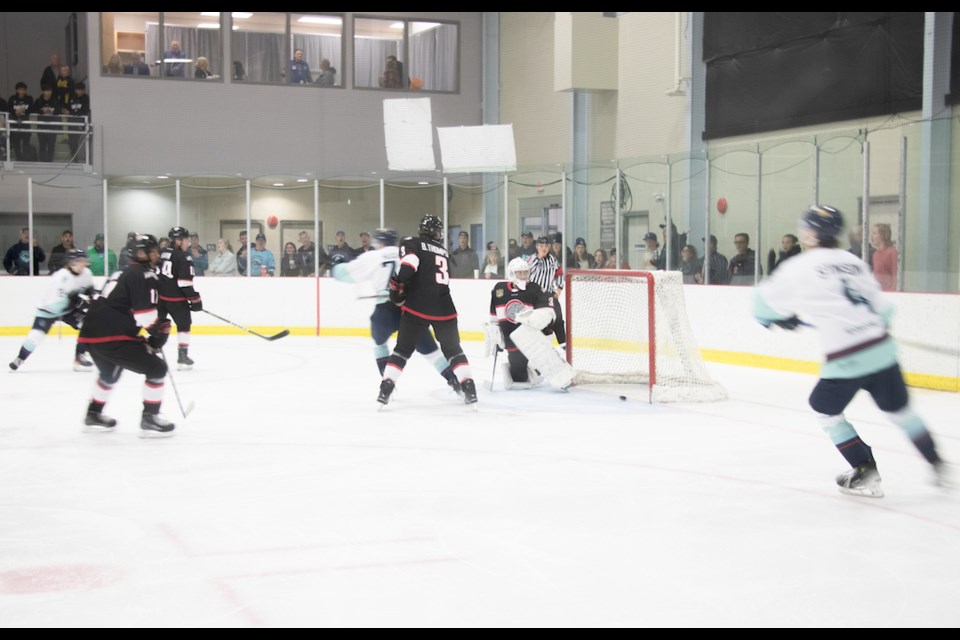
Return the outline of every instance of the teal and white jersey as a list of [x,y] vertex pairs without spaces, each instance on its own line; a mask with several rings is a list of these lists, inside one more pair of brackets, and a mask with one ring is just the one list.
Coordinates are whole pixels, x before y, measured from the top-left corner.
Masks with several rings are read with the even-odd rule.
[[893,313],[893,306],[882,293],[879,284],[865,263],[850,252],[841,249],[811,248],[785,262],[754,291],[754,316],[764,324],[796,315],[819,331],[824,360],[821,369],[821,378],[855,378],[888,368],[897,362],[896,344],[886,331]]
[[334,265],[332,273],[337,280],[358,285],[358,289],[365,289],[369,296],[375,296],[378,304],[388,300],[388,283],[391,277],[399,271],[399,248],[395,246],[389,246],[371,251],[363,252],[351,261]]
[[94,287],[92,271],[87,267],[78,275],[74,274],[67,266],[56,271],[50,278],[50,282],[38,307],[36,315],[42,318],[59,318],[69,309],[71,297],[81,293],[91,291]]

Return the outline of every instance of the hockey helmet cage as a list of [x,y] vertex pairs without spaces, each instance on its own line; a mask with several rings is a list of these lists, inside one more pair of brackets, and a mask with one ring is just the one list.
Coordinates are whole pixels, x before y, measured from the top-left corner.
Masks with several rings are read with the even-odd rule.
[[507,279],[522,289],[525,285],[529,278],[530,270],[530,265],[525,259],[518,257],[513,259],[508,263],[506,275]]
[[431,214],[427,214],[422,217],[419,227],[419,235],[422,236],[428,237],[436,241],[442,240],[443,236],[443,222],[436,216]]
[[396,230],[388,228],[379,228],[374,231],[373,236],[374,241],[384,247],[395,246],[398,241],[398,234]]
[[811,230],[820,238],[837,237],[841,235],[843,231],[844,223],[842,215],[839,210],[831,206],[823,205],[814,205],[803,212],[800,223],[801,227]]
[[190,237],[190,232],[185,228],[181,226],[173,226],[169,231],[167,235],[170,239],[175,241],[178,240],[188,238]]

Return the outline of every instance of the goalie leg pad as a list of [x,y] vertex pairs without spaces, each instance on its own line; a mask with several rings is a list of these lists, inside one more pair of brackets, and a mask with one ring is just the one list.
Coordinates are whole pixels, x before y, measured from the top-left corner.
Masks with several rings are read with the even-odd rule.
[[574,377],[574,370],[560,355],[552,346],[551,341],[538,330],[527,324],[522,324],[510,334],[512,340],[527,358],[531,367],[537,370],[554,386],[561,389],[565,389],[571,385]]
[[528,382],[515,382],[511,375],[510,366],[506,361],[500,364],[502,376],[504,381],[504,388],[507,390],[516,390],[529,389],[532,385]]

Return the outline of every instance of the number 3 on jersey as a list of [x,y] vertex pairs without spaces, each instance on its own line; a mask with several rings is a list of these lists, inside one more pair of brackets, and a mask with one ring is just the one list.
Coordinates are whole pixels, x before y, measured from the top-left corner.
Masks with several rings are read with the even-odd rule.
[[435,258],[437,270],[436,277],[436,283],[443,285],[448,285],[450,280],[448,269],[448,262],[446,258],[437,254]]

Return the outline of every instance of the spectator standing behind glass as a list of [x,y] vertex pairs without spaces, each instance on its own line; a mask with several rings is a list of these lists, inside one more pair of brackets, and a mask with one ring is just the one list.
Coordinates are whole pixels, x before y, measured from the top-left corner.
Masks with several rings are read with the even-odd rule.
[[205,57],[201,56],[196,59],[194,77],[197,79],[218,79],[219,75],[213,74],[209,69],[209,60]]
[[233,80],[242,81],[246,79],[246,74],[242,62],[236,59],[233,63],[234,70],[233,75]]
[[348,262],[356,255],[356,251],[345,242],[345,232],[340,230],[335,233],[336,243],[330,250],[330,258],[331,264],[336,264],[342,262]]
[[131,63],[124,66],[123,71],[124,75],[133,75],[150,76],[150,71],[149,66],[143,60],[143,56],[139,53],[132,54]]
[[608,259],[606,251],[601,248],[594,251],[594,268],[598,269],[602,269],[607,268],[607,263]]
[[501,256],[498,249],[491,249],[486,252],[485,261],[482,277],[488,279],[502,279],[503,275],[501,267]]
[[118,261],[118,269],[122,271],[126,268],[135,257],[136,253],[137,232],[131,230],[127,235],[127,242],[124,248],[120,253]]
[[572,268],[581,269],[591,269],[595,267],[596,263],[593,255],[589,254],[586,250],[586,244],[584,238],[577,238],[576,241],[574,253],[574,264],[568,265]]
[[48,262],[49,274],[53,274],[59,269],[63,267],[66,259],[66,254],[76,248],[74,244],[74,237],[72,231],[68,229],[63,232],[61,238],[61,243],[51,249]]
[[[3,266],[10,275],[25,276],[30,275],[30,254],[29,227],[23,227],[20,231],[18,242],[12,245],[7,251],[3,260]],[[33,275],[40,275],[40,263],[46,259],[45,253],[39,245],[37,238],[32,241],[34,256],[34,264]]]
[[230,245],[226,240],[221,238],[216,241],[216,254],[210,262],[208,271],[208,275],[216,277],[221,276],[236,276],[240,275],[237,268],[237,260]]
[[254,248],[253,243],[248,243],[248,239],[247,232],[244,230],[239,233],[239,238],[238,249],[236,253],[236,258],[238,274],[242,276],[246,275],[248,255],[247,254],[250,249]]
[[528,231],[521,234],[521,243],[519,249],[519,257],[526,259],[536,255],[537,251],[535,246],[533,232]]
[[692,245],[686,243],[681,250],[681,261],[679,267],[683,280],[683,284],[697,284],[696,276],[699,270],[700,266],[696,248]]
[[325,58],[320,61],[320,72],[317,78],[314,82],[321,86],[335,86],[336,81],[335,79],[336,69],[333,67],[328,59]]
[[652,232],[647,232],[644,237],[645,247],[646,247],[642,257],[643,263],[642,269],[648,271],[652,271],[660,269],[661,255],[659,240],[656,234]]
[[87,248],[90,269],[94,276],[109,276],[117,270],[118,266],[117,256],[114,251],[106,249],[104,245],[104,235],[101,233],[96,233],[93,245]]
[[125,73],[124,65],[123,65],[119,54],[115,53],[109,57],[108,62],[104,67],[103,72],[106,75],[121,75]]
[[[315,255],[318,249],[315,243],[310,239],[309,234],[305,231],[301,231],[299,234],[300,247],[296,248],[302,276],[313,276],[315,273]],[[321,247],[318,258],[320,274],[323,274],[324,270],[330,266],[329,257]]]
[[458,238],[459,244],[458,248],[450,254],[450,275],[454,278],[477,278],[480,267],[478,254],[473,248],[469,246],[469,234],[465,231],[461,231]]
[[[737,233],[734,238],[735,249],[737,253],[729,261],[730,285],[738,285],[753,286],[755,278],[755,251],[749,247],[750,239],[748,233]],[[761,267],[759,275],[763,276],[763,271]]]
[[54,86],[59,75],[59,70],[61,63],[60,54],[55,52],[50,55],[51,64],[44,68],[40,82],[41,87],[46,84],[50,86]]
[[369,232],[364,231],[359,234],[360,241],[360,245],[355,252],[355,256],[358,256],[364,253],[375,250],[375,247],[371,245],[371,236]]
[[[90,107],[90,98],[86,92],[86,86],[84,82],[78,82],[75,86],[75,90],[69,101],[67,110],[71,123],[82,124],[86,117],[88,122],[91,114]],[[86,161],[86,158],[78,154],[81,144],[88,139],[84,127],[73,126],[69,127],[68,142],[71,156],[70,162]]]
[[209,268],[208,253],[207,249],[200,245],[199,240],[198,233],[192,232],[190,235],[190,245],[187,253],[191,256],[193,263],[195,276],[204,276],[207,269]]
[[169,50],[164,52],[162,59],[165,69],[164,76],[169,77],[185,77],[185,62],[188,56],[182,51],[179,40],[171,40]]
[[723,285],[728,283],[729,275],[729,264],[726,256],[718,252],[718,241],[716,236],[711,234],[705,253],[705,258],[700,260],[700,268],[696,276],[698,283],[704,283],[703,268],[705,260],[708,265],[708,270],[709,284],[714,285]]
[[879,223],[872,226],[870,237],[870,245],[875,250],[872,257],[872,266],[873,272],[883,291],[897,291],[898,250],[892,245],[892,231],[889,224]]
[[41,96],[33,103],[32,112],[38,116],[37,133],[39,151],[38,152],[38,160],[42,162],[52,162],[55,150],[55,145],[58,131],[60,127],[59,120],[59,115],[61,111],[61,106],[53,96],[54,87],[48,85],[43,87]]
[[304,58],[304,54],[301,48],[295,49],[293,58],[289,64],[289,82],[295,84],[309,84],[313,81],[309,65]]
[[387,60],[385,69],[379,79],[379,85],[383,88],[401,88],[401,77],[398,68],[398,62],[395,57],[389,56]]
[[29,115],[32,111],[34,101],[33,97],[27,94],[27,84],[21,81],[15,85],[15,93],[8,99],[8,109],[12,119],[10,124],[13,129],[11,135],[12,153],[15,160],[25,160],[26,150],[29,144],[31,134],[28,129],[29,123]]
[[256,237],[255,247],[250,250],[251,272],[251,276],[256,277],[271,277],[275,276],[276,264],[273,253],[265,247],[266,243],[266,237],[263,233],[259,233]]
[[293,242],[287,242],[284,247],[284,251],[280,263],[280,277],[298,277],[302,275],[302,270],[296,246]]
[[781,250],[779,253],[779,259],[772,248],[768,255],[768,273],[772,275],[775,269],[779,267],[783,262],[789,258],[799,254],[802,251],[797,236],[793,234],[785,234],[781,240]]

